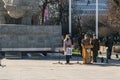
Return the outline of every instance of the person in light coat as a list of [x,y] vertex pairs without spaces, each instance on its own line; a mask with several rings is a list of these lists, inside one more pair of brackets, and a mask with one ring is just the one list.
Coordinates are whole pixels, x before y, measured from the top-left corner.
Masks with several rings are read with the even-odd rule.
[[66,63],[68,64],[70,62],[70,58],[72,54],[72,42],[71,38],[69,34],[67,34],[64,40],[63,45],[64,53],[66,56]]

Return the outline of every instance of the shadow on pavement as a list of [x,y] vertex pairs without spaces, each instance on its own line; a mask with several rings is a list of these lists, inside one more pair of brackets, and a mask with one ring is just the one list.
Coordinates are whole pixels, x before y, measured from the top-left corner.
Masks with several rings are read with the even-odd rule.
[[[98,58],[97,61],[97,63],[89,64],[82,64],[83,58],[80,56],[72,56],[71,60],[70,58],[71,63],[69,64],[61,63],[61,61],[65,61],[65,55],[64,55],[61,53],[56,53],[58,54],[54,53],[50,53],[46,56],[41,55],[37,56],[39,55],[35,56],[23,56],[22,59],[9,59],[12,60],[40,60],[51,61],[55,61],[57,62],[52,64],[56,64],[69,65],[81,64],[80,65],[96,66],[106,67],[111,66],[120,66],[120,60],[114,59],[112,59],[108,60],[108,63],[106,63],[106,58],[104,58],[104,62],[102,64],[101,59],[102,58]],[[75,63],[72,62],[73,60],[74,62]]]

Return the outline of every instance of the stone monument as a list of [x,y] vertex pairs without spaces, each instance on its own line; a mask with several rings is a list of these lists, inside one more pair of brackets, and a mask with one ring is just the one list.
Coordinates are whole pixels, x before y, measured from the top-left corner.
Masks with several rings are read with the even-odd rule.
[[[4,13],[0,13],[1,14],[0,17],[1,18],[0,21],[3,20],[3,17],[7,19],[3,21],[6,21],[4,22],[2,21],[1,23],[8,23],[9,24],[10,23],[11,24],[11,22],[13,22],[12,24],[17,24],[15,22],[17,20],[19,20],[19,24],[24,24],[28,25],[33,24],[31,22],[34,16],[36,16],[36,19],[40,18],[39,17],[40,13],[40,4],[41,0],[1,0],[0,3],[1,4],[0,7],[0,12],[4,12],[2,11],[5,10]],[[12,21],[10,20],[14,20]],[[39,20],[37,20],[35,20],[37,21]]]
[[50,47],[48,48],[58,47],[62,46],[62,35],[61,26],[57,25],[52,26],[46,25],[42,26],[38,25],[31,25],[31,22],[33,18],[33,16],[36,16],[35,20],[38,21],[40,21],[36,19],[40,16],[37,14],[41,14],[40,11],[40,4],[39,2],[43,0],[0,0],[0,48],[37,48]]

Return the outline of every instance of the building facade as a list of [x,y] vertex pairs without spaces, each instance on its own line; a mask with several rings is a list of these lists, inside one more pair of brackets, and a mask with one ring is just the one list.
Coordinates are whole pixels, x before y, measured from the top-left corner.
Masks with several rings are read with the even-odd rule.
[[[72,0],[73,2],[72,3],[73,9],[77,10],[76,11],[76,15],[79,16],[89,16],[87,15],[91,16],[95,16],[96,12],[96,0],[88,0],[90,1],[86,0]],[[107,9],[107,3],[106,5],[107,1],[108,0],[98,0],[98,3],[99,15],[104,15],[106,13]]]

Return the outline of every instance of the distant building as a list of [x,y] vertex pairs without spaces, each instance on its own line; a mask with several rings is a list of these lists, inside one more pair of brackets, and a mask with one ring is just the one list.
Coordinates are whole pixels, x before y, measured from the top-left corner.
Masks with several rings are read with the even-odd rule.
[[[76,11],[76,16],[89,16],[87,15],[91,16],[95,16],[96,12],[96,0],[89,0],[89,3],[88,0],[71,0],[73,1],[72,4],[73,9],[77,10]],[[98,5],[99,4],[98,8],[99,6],[99,15],[102,15],[106,13],[107,9],[107,3],[106,5],[107,1],[108,0],[97,0],[99,1]]]

